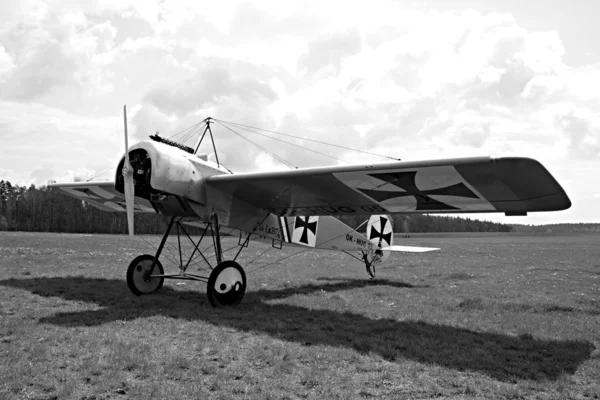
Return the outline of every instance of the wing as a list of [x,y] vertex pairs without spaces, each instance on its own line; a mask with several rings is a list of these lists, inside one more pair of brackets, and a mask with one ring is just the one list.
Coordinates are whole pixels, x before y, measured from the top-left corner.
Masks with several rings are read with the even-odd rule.
[[[124,194],[118,192],[115,188],[114,182],[110,181],[102,182],[87,182],[65,183],[56,183],[48,185],[49,187],[58,188],[70,196],[86,202],[100,210],[112,212],[126,212],[125,201]],[[135,197],[135,202],[134,207],[136,212],[153,213],[157,212],[149,201],[139,197]]]
[[385,164],[299,169],[289,171],[211,176],[207,180],[207,202],[240,201],[259,209],[270,211],[277,215],[331,215],[385,213],[460,213],[503,212],[509,215],[522,215],[532,211],[554,211],[569,208],[571,203],[564,190],[546,169],[537,161],[526,158],[494,158],[485,157],[413,162],[398,162]]

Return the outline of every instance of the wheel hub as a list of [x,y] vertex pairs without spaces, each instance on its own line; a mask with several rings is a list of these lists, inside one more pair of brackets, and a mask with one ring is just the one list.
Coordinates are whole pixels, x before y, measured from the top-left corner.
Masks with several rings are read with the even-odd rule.
[[239,264],[233,261],[224,261],[218,265],[211,273],[208,280],[207,293],[209,301],[213,307],[238,305],[244,297],[246,287],[246,277],[244,271]]

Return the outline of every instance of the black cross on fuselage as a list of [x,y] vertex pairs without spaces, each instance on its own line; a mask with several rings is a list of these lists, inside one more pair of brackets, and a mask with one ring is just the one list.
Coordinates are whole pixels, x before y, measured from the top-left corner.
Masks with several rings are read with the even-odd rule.
[[477,195],[470,190],[467,186],[462,183],[430,190],[420,190],[416,185],[415,178],[418,171],[412,171],[408,172],[399,172],[368,174],[368,175],[394,185],[404,190],[404,192],[366,189],[357,188],[363,193],[379,202],[395,198],[412,196],[416,199],[416,206],[415,211],[453,210],[458,208],[431,198],[430,195],[440,195],[480,199]]
[[297,216],[295,222],[295,229],[302,228],[303,230],[301,237],[299,241],[300,242],[308,245],[308,229],[316,236],[317,221],[312,222],[308,222],[310,217],[303,217]]
[[380,247],[381,249],[382,240],[386,242],[388,246],[391,242],[392,231],[385,234],[383,234],[386,225],[388,221],[386,217],[380,217],[381,232],[377,231],[375,227],[373,226],[372,225],[369,240],[375,239],[379,239],[378,247]]

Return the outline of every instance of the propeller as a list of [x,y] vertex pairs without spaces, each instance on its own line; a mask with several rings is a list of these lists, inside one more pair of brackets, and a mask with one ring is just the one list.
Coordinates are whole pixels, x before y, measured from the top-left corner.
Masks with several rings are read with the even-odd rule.
[[127,117],[126,108],[125,104],[123,108],[124,120],[125,152],[125,158],[122,173],[124,180],[124,190],[125,194],[128,229],[129,236],[134,236],[134,188],[133,169],[130,163],[129,153],[127,123]]

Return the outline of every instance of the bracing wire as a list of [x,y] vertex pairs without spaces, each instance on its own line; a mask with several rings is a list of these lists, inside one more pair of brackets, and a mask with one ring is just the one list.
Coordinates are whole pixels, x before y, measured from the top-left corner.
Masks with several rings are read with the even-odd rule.
[[[239,128],[251,133],[255,134],[274,140],[299,148],[303,150],[309,151],[320,155],[340,161],[348,164],[352,164],[347,161],[315,150],[293,143],[264,134],[257,131],[253,128],[241,126],[236,126],[236,128]],[[227,122],[223,122],[215,120],[221,124],[227,124]]]
[[[352,148],[345,146],[307,138],[256,127],[234,122],[211,118],[211,119],[241,138],[268,154],[278,161],[292,168],[299,168],[289,162],[238,132],[234,128],[241,129],[247,132],[255,134],[293,146],[320,155],[348,164],[352,163],[331,155],[296,144],[291,142],[267,135],[260,132],[266,132],[296,139],[303,140],[365,154],[399,161],[401,159]],[[184,143],[193,137],[199,134],[206,125],[207,119],[192,125],[168,137],[169,139]]]
[[108,171],[113,169],[115,167],[110,167],[93,176],[86,180],[86,182],[89,182],[105,173]]
[[188,136],[196,131],[199,127],[203,126],[204,122],[205,121],[201,121],[199,122],[187,127],[180,131],[168,137],[168,138],[173,140],[177,137],[181,135],[183,135],[180,139],[184,137],[189,138]]
[[187,143],[191,140],[192,142],[195,141],[194,137],[198,137],[201,132],[202,127],[203,126],[199,125],[191,129],[184,135],[179,139],[180,144],[181,143]]
[[287,165],[293,168],[297,169],[298,167],[292,164],[261,146],[244,136],[232,129],[228,126],[223,124],[219,121],[215,120],[217,122],[222,126],[229,130],[236,135],[247,141],[258,148],[265,152],[274,158],[282,163]]
[[[166,251],[161,254],[163,258],[166,258],[167,260],[175,265],[177,265],[176,257],[170,249],[171,245],[168,240],[165,243],[164,251],[165,249],[169,254],[170,252],[170,256],[166,254]],[[136,235],[136,237],[141,237],[143,241],[151,247],[153,248],[157,247],[155,244],[146,239],[144,235]],[[142,227],[148,228],[149,224],[145,221],[138,219],[139,220],[135,222],[139,225],[141,224]]]
[[311,139],[293,135],[289,134],[285,134],[280,132],[250,126],[234,122],[224,121],[217,119],[213,119],[216,121],[230,124],[235,126],[240,127],[248,128],[272,133],[284,136],[291,137],[296,139],[303,140],[339,148],[379,157],[391,159],[395,161],[400,161],[401,159],[388,156],[365,151],[344,146],[321,141],[315,139]]

